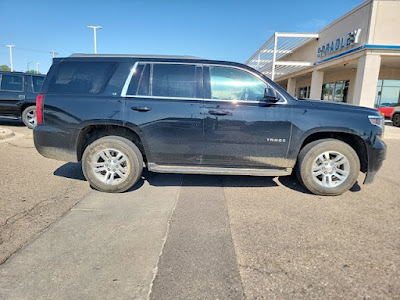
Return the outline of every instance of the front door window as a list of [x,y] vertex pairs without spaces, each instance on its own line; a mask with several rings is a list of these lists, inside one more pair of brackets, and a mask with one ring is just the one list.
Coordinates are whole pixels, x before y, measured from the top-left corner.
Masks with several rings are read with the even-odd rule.
[[263,81],[247,72],[238,69],[225,67],[216,67],[210,66],[211,99],[222,100],[235,100],[258,101],[262,100],[264,97],[264,91],[267,86]]

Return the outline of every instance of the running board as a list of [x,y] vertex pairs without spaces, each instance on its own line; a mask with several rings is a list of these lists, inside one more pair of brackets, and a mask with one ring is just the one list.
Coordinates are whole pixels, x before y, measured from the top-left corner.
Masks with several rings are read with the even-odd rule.
[[170,173],[193,174],[220,175],[238,175],[261,176],[274,176],[272,177],[290,175],[292,172],[292,168],[274,169],[264,169],[242,168],[225,168],[202,166],[191,166],[169,165],[159,165],[155,163],[148,163],[147,166],[149,171],[160,173]]

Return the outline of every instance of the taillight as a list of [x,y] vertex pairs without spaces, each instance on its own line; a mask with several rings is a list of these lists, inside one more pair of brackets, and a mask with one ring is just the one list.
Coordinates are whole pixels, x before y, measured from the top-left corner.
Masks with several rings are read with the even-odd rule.
[[38,125],[43,124],[43,95],[41,94],[39,94],[36,99],[36,113],[37,123]]

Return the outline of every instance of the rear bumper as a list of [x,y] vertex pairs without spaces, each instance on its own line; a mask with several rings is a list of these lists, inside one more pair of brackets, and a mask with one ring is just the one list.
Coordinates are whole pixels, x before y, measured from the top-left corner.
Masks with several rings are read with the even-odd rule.
[[382,141],[378,139],[376,139],[375,143],[367,149],[368,151],[368,170],[365,177],[364,184],[372,183],[376,174],[379,170],[381,168],[382,164],[386,157],[386,152],[387,148],[386,144]]
[[77,162],[77,157],[75,148],[71,145],[74,145],[72,136],[70,131],[67,132],[57,128],[43,125],[35,126],[33,133],[34,143],[37,150],[41,155],[45,157],[63,161]]

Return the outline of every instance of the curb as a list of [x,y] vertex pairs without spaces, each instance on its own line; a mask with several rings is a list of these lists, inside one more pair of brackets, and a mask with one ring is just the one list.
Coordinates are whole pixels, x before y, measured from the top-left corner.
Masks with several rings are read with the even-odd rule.
[[0,128],[0,140],[4,140],[15,136],[14,132],[8,129]]

